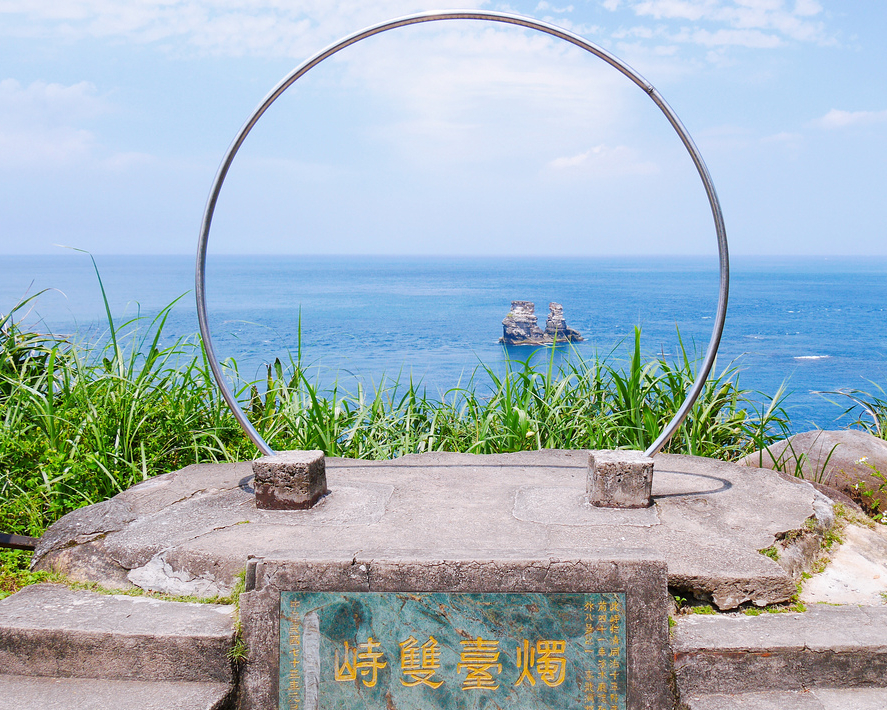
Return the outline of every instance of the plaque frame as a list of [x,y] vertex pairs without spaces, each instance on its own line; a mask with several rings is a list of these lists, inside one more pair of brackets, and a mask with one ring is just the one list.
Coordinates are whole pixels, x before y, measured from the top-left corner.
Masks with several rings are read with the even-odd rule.
[[589,594],[613,592],[625,594],[626,710],[672,710],[675,700],[668,623],[669,604],[666,563],[654,556],[615,554],[592,559],[504,560],[405,559],[363,560],[359,556],[335,559],[251,558],[247,571],[247,590],[240,596],[242,636],[250,654],[241,671],[241,710],[263,710],[278,707],[280,667],[280,605],[282,592],[389,592],[556,593]]

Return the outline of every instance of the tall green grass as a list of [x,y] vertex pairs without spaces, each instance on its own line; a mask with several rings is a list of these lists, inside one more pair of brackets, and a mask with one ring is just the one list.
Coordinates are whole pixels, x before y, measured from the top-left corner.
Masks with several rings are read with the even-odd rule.
[[[21,328],[15,317],[28,305],[25,300],[0,319],[0,530],[39,537],[48,525],[72,509],[106,499],[144,479],[197,462],[245,460],[257,454],[216,392],[204,351],[195,337],[164,345],[163,333],[172,304],[151,319],[137,317],[117,324],[108,312],[108,333],[100,345],[87,345]],[[646,448],[671,419],[694,378],[697,360],[684,350],[678,359],[644,358],[638,330],[628,363],[600,358],[555,366],[554,360],[509,361],[503,374],[481,364],[465,382],[441,395],[432,395],[411,379],[385,379],[376,386],[347,389],[339,382],[323,388],[310,375],[299,354],[270,364],[261,383],[242,379],[233,360],[224,364],[237,395],[257,429],[275,449],[321,449],[330,456],[381,459],[428,451],[491,453],[546,448]],[[739,388],[735,366],[711,377],[690,415],[665,450],[732,460],[786,435],[787,421],[779,401],[757,412],[751,404],[750,393]]]
[[[836,405],[846,405],[847,399],[852,403],[845,410],[842,416],[846,417],[851,416],[856,417],[849,426],[862,429],[873,435],[883,439],[887,439],[887,393],[879,384],[869,381],[875,393],[857,389],[847,390],[840,390],[820,393]],[[835,398],[840,397],[843,401]]]

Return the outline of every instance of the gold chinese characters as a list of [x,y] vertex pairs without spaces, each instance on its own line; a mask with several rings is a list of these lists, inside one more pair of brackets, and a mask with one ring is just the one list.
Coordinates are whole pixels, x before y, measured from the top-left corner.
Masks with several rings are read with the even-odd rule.
[[401,671],[404,677],[400,681],[406,688],[424,684],[436,690],[444,682],[432,680],[440,666],[440,657],[439,644],[432,635],[420,648],[417,641],[412,635],[405,641],[400,643],[401,653]]
[[[520,673],[514,685],[519,686],[525,683],[535,687],[537,679],[547,686],[554,688],[564,683],[567,668],[565,640],[541,639],[532,643],[526,638],[516,649],[516,666]],[[500,657],[499,641],[479,637],[461,641],[462,646],[456,668],[463,690],[497,690],[500,686],[498,679],[503,667]],[[445,681],[437,675],[441,668],[441,646],[434,636],[429,636],[423,644],[411,635],[400,643],[400,683],[406,687],[427,686],[433,689],[439,688]],[[353,646],[347,641],[343,642],[342,654],[336,649],[334,668],[336,682],[362,682],[365,687],[374,687],[378,680],[378,671],[388,666],[380,645],[371,635],[366,641]]]
[[623,651],[621,633],[624,622],[624,609],[616,597],[597,601],[588,601],[584,603],[585,619],[585,628],[584,649],[586,653],[595,655],[589,658],[598,660],[596,668],[587,670],[582,688],[584,699],[583,710],[613,710],[618,707],[620,692],[620,661]]
[[[283,603],[281,623],[280,708],[303,710],[326,698],[324,707],[352,707],[351,699],[398,707],[442,708],[457,705],[473,710],[492,706],[544,710],[625,710],[628,679],[626,644],[627,610],[623,593],[572,595],[557,599],[541,613],[535,596],[519,595],[520,604],[505,605],[505,600],[481,598],[483,616],[490,623],[478,623],[477,608],[462,601],[454,605],[446,594],[396,595],[401,618],[382,615],[371,624],[376,597],[357,597],[344,607],[342,593],[295,593]],[[411,605],[419,603],[422,614],[417,617]]]
[[556,687],[562,684],[565,678],[566,666],[566,661],[565,657],[566,641],[544,640],[537,641],[535,646],[531,646],[529,640],[523,639],[523,645],[517,647],[517,665],[521,673],[515,685],[519,686],[525,680],[534,686],[536,682],[531,670],[535,666],[536,671],[544,684],[550,687]]
[[356,648],[349,648],[348,642],[344,641],[344,661],[340,666],[338,649],[335,655],[335,681],[353,681],[357,679],[357,672],[360,671],[362,682],[367,687],[375,687],[378,677],[378,670],[386,667],[387,663],[381,660],[384,654],[377,649],[382,645],[376,641],[370,636],[365,643],[358,644]]

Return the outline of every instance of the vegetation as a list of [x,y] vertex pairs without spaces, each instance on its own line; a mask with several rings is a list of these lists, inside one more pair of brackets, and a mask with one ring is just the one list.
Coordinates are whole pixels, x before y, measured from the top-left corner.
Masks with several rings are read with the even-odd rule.
[[878,394],[872,394],[858,389],[833,391],[825,394],[833,396],[837,395],[848,398],[852,404],[845,410],[844,415],[857,416],[850,426],[861,428],[871,434],[883,439],[887,439],[887,392],[881,387],[875,383],[871,383]]

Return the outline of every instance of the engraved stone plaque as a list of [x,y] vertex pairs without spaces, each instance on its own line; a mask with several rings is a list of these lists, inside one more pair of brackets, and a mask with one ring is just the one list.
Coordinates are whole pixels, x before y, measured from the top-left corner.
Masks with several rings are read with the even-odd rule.
[[280,592],[279,708],[289,710],[383,710],[492,709],[527,710],[626,710],[626,601],[624,593],[458,593],[432,592]]

